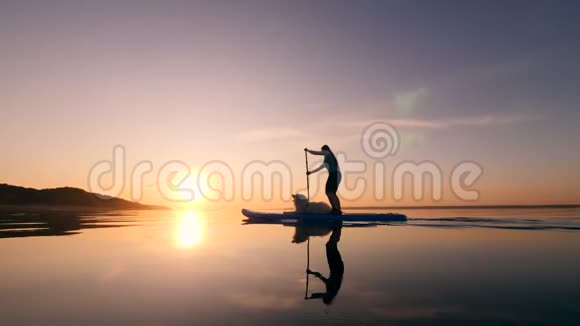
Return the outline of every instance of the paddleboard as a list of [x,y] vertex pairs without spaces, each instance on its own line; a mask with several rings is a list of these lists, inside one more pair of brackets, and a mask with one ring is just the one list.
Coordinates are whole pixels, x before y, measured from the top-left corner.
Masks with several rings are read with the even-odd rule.
[[284,220],[289,220],[293,219],[297,220],[310,221],[329,221],[360,222],[403,222],[407,220],[406,216],[402,214],[391,213],[385,214],[360,213],[352,214],[333,215],[329,214],[310,214],[291,212],[276,213],[274,212],[259,212],[246,209],[242,209],[242,214],[251,219],[255,219],[271,221]]

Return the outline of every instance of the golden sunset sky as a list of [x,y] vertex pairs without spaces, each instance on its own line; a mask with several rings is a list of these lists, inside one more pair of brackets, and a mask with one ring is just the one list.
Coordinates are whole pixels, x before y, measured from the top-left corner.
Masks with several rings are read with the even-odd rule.
[[[317,149],[325,143],[349,160],[366,163],[367,173],[358,174],[370,187],[356,200],[345,200],[344,206],[381,205],[566,204],[579,203],[580,186],[578,138],[580,117],[578,83],[580,48],[577,41],[580,25],[573,12],[545,3],[479,4],[458,2],[454,7],[431,2],[418,5],[401,1],[367,2],[219,2],[207,1],[154,5],[147,2],[24,2],[0,5],[0,122],[0,182],[36,188],[71,186],[88,190],[89,171],[98,161],[111,160],[114,146],[122,145],[126,153],[125,184],[130,184],[130,171],[141,161],[151,161],[154,170],[145,176],[141,202],[172,206],[207,205],[199,196],[191,203],[178,203],[164,199],[156,185],[158,173],[165,163],[178,160],[188,164],[194,172],[210,161],[220,160],[232,168],[236,190],[230,205],[242,207],[289,207],[278,195],[267,203],[257,195],[247,203],[240,192],[244,166],[256,161],[281,161],[292,170],[290,190],[305,193],[304,147]],[[408,186],[403,199],[394,201],[392,171],[399,163],[431,161],[442,170],[443,190],[441,201],[434,201],[427,191],[425,198],[414,201]],[[364,128],[378,120],[394,125],[399,135],[399,151],[383,160],[369,157],[360,145]],[[454,195],[450,186],[452,168],[465,161],[476,162],[484,172],[471,189],[479,191],[479,200],[466,202]],[[371,170],[378,161],[386,166],[386,198],[375,200],[371,185],[379,181]],[[342,187],[353,187],[355,175],[344,178]],[[128,185],[119,196],[131,199]],[[327,200],[320,191],[313,199]]]

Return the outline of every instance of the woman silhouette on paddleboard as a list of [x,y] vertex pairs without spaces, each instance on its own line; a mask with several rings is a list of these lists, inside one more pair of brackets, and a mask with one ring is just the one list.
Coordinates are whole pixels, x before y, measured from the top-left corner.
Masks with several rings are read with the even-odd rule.
[[326,194],[332,207],[331,214],[342,215],[340,200],[337,195],[337,191],[341,180],[341,174],[337,159],[328,145],[323,145],[320,151],[310,150],[306,148],[304,150],[309,153],[315,155],[320,155],[324,156],[323,164],[317,168],[311,171],[307,171],[307,175],[315,173],[325,168],[327,169],[329,173],[325,189]]

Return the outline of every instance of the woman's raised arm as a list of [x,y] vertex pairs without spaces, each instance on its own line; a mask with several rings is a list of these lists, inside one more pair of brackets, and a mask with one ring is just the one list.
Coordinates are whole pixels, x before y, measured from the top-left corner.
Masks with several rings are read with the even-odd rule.
[[320,151],[310,150],[306,148],[304,150],[311,154],[316,155],[325,155],[328,154],[324,151]]

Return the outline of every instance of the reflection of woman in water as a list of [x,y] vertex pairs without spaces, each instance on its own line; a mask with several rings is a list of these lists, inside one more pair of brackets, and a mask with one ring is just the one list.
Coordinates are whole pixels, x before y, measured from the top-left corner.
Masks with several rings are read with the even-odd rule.
[[315,276],[325,283],[326,289],[326,293],[313,293],[309,299],[321,299],[327,305],[331,304],[338,293],[341,286],[344,272],[344,264],[337,246],[340,239],[342,226],[334,229],[326,245],[326,254],[330,272],[328,279],[318,272],[314,272],[308,269],[307,273]]

